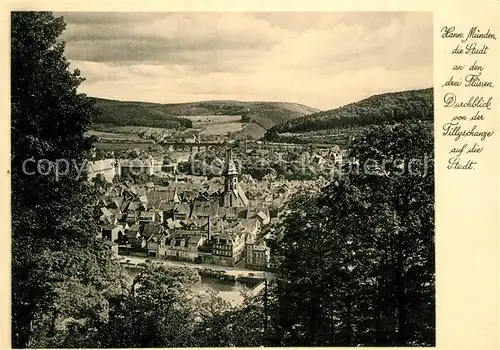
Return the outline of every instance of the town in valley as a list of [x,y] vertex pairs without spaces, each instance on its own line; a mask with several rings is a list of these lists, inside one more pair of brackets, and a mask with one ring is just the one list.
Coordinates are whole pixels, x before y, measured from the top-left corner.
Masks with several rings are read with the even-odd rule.
[[[288,199],[295,193],[302,190],[318,190],[336,175],[342,164],[343,152],[336,144],[307,145],[261,141],[249,139],[232,140],[226,135],[200,135],[198,130],[190,130],[184,133],[155,130],[128,134],[89,131],[89,135],[97,136],[98,140],[87,163],[88,180],[98,186],[100,195],[97,206],[99,211],[100,238],[105,240],[123,264],[131,269],[138,268],[151,260],[174,264],[186,263],[197,268],[200,274],[228,281],[236,281],[239,277],[261,280],[267,270],[269,279],[272,275],[270,242],[277,239],[268,228],[279,223],[279,215]],[[239,274],[230,274],[234,268]]]
[[[11,276],[11,348],[118,348],[435,346],[434,148],[433,21],[432,12],[62,12],[12,11],[10,40],[11,108],[10,140]],[[450,168],[475,168],[469,157],[483,151],[480,141],[493,135],[478,128],[459,127],[464,113],[442,127],[443,136],[477,138],[478,145],[453,149]],[[444,95],[444,107],[477,108],[473,120],[480,120],[493,102],[478,95],[460,102],[452,92]],[[475,62],[467,77],[459,77],[459,66],[448,83],[486,88],[493,85],[481,75],[482,62]],[[477,29],[455,49],[476,55],[489,50],[475,39],[487,31]],[[464,38],[463,28],[448,27],[443,36]]]

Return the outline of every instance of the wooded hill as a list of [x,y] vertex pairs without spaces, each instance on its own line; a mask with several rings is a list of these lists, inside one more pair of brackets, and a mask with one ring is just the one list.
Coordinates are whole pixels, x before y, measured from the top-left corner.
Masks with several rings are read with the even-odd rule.
[[268,130],[266,134],[266,138],[271,139],[278,139],[282,133],[305,133],[315,131],[334,129],[356,128],[389,122],[396,122],[409,119],[429,120],[433,120],[433,88],[413,90],[392,93],[386,93],[372,96],[363,100],[334,109],[316,113],[307,116],[286,121],[275,126]]
[[171,113],[160,104],[143,102],[130,102],[97,98],[93,98],[96,103],[95,105],[99,111],[99,114],[93,118],[92,123],[98,123],[109,124],[119,126],[142,126],[175,129],[183,127],[192,128],[192,121],[188,119],[177,117],[175,114]]
[[320,110],[295,103],[275,102],[210,101],[166,104],[143,102],[113,100],[98,98],[94,98],[97,107],[101,113],[92,121],[96,123],[102,123],[115,125],[144,126],[166,128],[192,127],[192,121],[181,116],[222,115],[242,115],[242,122],[257,124],[265,130],[285,121],[318,112]]

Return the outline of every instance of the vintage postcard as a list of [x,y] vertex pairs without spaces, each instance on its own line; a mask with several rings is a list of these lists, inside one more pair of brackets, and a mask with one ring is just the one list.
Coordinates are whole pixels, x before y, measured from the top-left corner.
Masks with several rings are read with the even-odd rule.
[[147,2],[57,2],[31,3],[7,2],[3,7],[5,94],[5,132],[2,157],[5,219],[2,348],[385,347],[435,347],[441,349],[499,349],[499,167],[499,119],[500,5],[496,2],[377,4],[365,3],[330,5],[302,2],[174,2],[163,4]]

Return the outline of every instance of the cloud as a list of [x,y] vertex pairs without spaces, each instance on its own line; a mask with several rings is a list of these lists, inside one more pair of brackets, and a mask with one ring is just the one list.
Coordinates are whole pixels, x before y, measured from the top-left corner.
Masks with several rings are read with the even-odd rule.
[[380,20],[376,26],[371,22],[368,26],[363,21],[353,22],[353,14],[349,15],[350,21],[339,19],[336,25],[329,29],[309,29],[296,36],[295,40],[285,42],[273,48],[274,53],[279,57],[280,66],[286,65],[298,69],[308,69],[312,67],[320,67],[327,72],[349,70],[370,66],[375,66],[399,69],[405,66],[419,65],[424,64],[432,65],[432,17],[424,18],[420,15],[407,14],[403,15],[399,13],[393,18],[388,18],[384,26],[380,25]]
[[86,25],[93,24],[91,25],[106,24],[126,23],[133,24],[131,23],[150,22],[159,19],[165,19],[168,14],[160,12],[142,12],[144,13],[136,12],[55,12],[55,16],[63,16],[67,24],[73,27],[81,24]]
[[276,100],[298,102],[325,109],[336,107],[376,93],[432,86],[432,13],[379,13],[375,12],[355,13],[274,13],[117,13],[104,15],[100,13],[63,14],[68,24],[62,39],[66,41],[66,53],[73,67],[78,67],[87,80],[81,87],[82,91],[92,95],[127,100],[138,100],[162,102],[176,102],[209,99]]
[[[286,30],[271,27],[269,23],[243,14],[234,13],[229,15],[213,13],[177,13],[175,14],[166,14],[162,17],[155,16],[150,18],[149,14],[136,14],[142,21],[118,21],[122,16],[115,16],[115,20],[105,23],[101,17],[95,24],[94,21],[73,23],[69,22],[68,29],[63,35],[61,39],[67,42],[68,56],[80,60],[87,60],[104,62],[137,61],[149,60],[157,62],[163,57],[182,52],[188,52],[229,50],[269,48],[283,40],[287,35]],[[145,15],[150,20],[144,20]]]

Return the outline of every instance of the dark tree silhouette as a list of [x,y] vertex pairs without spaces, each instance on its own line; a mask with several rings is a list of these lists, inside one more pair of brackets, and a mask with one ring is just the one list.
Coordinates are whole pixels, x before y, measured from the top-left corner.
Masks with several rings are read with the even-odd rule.
[[[12,230],[12,344],[16,348],[32,346],[50,347],[57,346],[57,331],[58,321],[70,317],[77,319],[100,312],[85,298],[77,299],[79,304],[71,303],[72,309],[58,310],[70,296],[65,287],[88,291],[82,294],[100,298],[114,294],[113,290],[118,286],[120,270],[109,259],[109,250],[95,241],[96,229],[93,216],[94,195],[90,186],[84,184],[85,174],[79,178],[77,170],[84,166],[84,157],[90,145],[84,136],[84,131],[96,112],[90,100],[84,95],[77,93],[77,88],[82,80],[79,71],[69,72],[69,64],[64,55],[64,44],[56,41],[65,27],[63,19],[46,12],[13,12],[11,18],[11,132]],[[59,169],[67,175],[56,177],[54,164],[58,160],[67,160],[71,165],[69,169]]]
[[276,345],[295,346],[431,346],[435,341],[434,264],[434,185],[432,128],[420,123],[405,123],[399,126],[375,128],[354,144],[350,154],[359,160],[360,168],[347,164],[341,179],[330,184],[318,194],[300,194],[290,204],[281,224],[275,228],[274,236],[282,237],[275,248],[274,254],[277,258],[277,310],[273,317],[278,332]]

